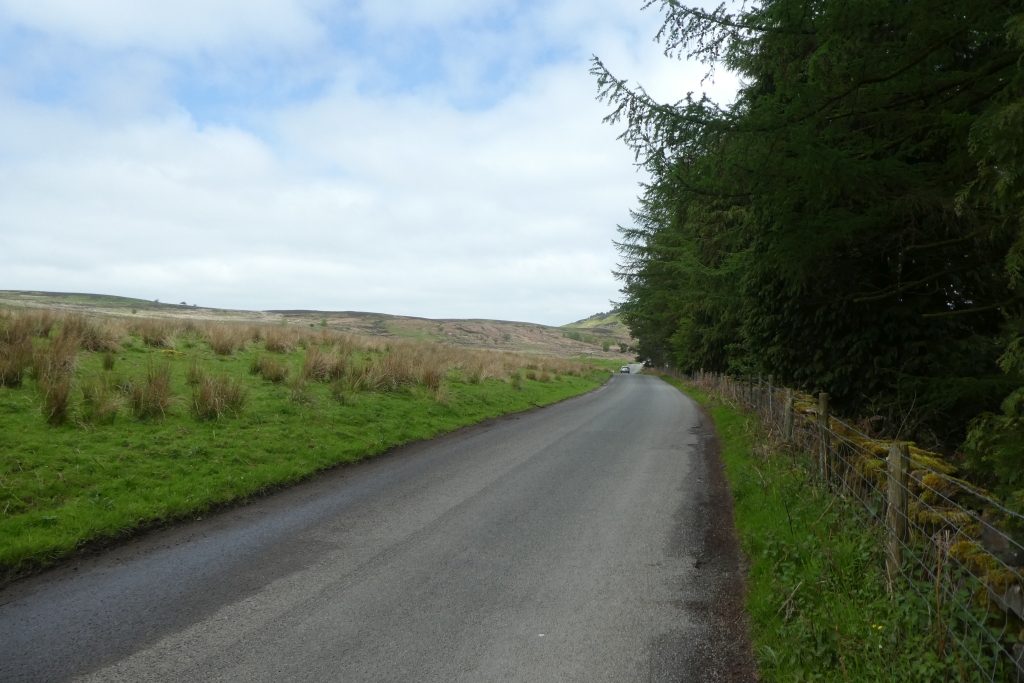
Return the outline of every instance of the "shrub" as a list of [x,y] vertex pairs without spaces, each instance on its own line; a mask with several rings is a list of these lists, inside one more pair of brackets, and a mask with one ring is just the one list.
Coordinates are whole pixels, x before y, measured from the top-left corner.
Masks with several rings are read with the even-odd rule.
[[190,403],[191,413],[199,420],[217,420],[229,412],[237,418],[241,413],[248,395],[248,390],[242,383],[227,376],[206,377],[194,387]]
[[129,405],[132,415],[137,419],[164,417],[172,404],[172,393],[170,383],[170,366],[165,364],[158,367],[150,366],[147,370],[147,375],[144,382],[129,382],[124,385],[128,390]]

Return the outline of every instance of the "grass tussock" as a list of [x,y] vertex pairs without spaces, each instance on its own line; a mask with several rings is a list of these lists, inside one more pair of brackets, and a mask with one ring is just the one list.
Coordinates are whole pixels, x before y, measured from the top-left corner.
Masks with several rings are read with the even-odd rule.
[[218,420],[228,414],[236,417],[240,416],[248,396],[248,389],[240,382],[228,376],[205,377],[194,387],[190,402],[190,408],[194,417],[199,421]]
[[213,351],[218,355],[229,356],[245,348],[251,337],[247,328],[239,325],[229,324],[209,324],[206,330],[207,339]]
[[108,350],[104,354],[102,364],[103,369],[106,371],[110,371],[114,369],[115,365],[115,356],[113,352]]
[[199,358],[193,356],[186,367],[185,372],[186,383],[190,386],[195,386],[202,382],[206,375],[204,368]]
[[326,382],[337,380],[345,376],[347,361],[347,356],[337,348],[332,346],[327,350],[320,346],[312,344],[308,347],[301,372],[302,377],[310,381]]
[[126,327],[116,319],[106,318],[88,318],[81,314],[66,314],[59,319],[59,337],[66,339],[74,339],[83,351],[119,351],[121,347],[118,341],[128,333]]
[[285,382],[289,373],[289,368],[285,363],[262,355],[255,356],[250,364],[249,370],[250,374],[258,376],[271,382],[279,384]]
[[121,397],[108,378],[102,377],[93,377],[81,386],[82,398],[82,418],[84,422],[94,425],[108,425],[113,423],[121,406]]
[[129,407],[133,417],[140,420],[153,419],[164,419],[173,403],[173,395],[171,385],[171,376],[169,364],[165,363],[160,365],[149,365],[145,378],[136,382],[130,382],[124,386],[127,390]]
[[145,345],[154,348],[173,348],[175,338],[179,332],[177,325],[170,321],[157,319],[141,319],[133,322],[129,329],[141,338]]
[[298,336],[293,328],[279,326],[267,327],[264,333],[265,347],[267,351],[277,353],[289,353],[295,350],[297,346]]

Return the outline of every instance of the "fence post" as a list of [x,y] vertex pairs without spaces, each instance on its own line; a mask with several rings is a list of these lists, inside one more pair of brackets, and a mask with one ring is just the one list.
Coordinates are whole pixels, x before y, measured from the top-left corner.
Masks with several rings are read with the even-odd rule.
[[902,568],[903,546],[907,539],[907,523],[908,501],[907,491],[909,468],[909,445],[905,442],[890,447],[888,459],[888,474],[887,499],[888,503],[887,518],[888,543],[887,564],[888,576],[891,593],[896,574]]
[[774,378],[772,374],[769,373],[767,383],[768,418],[769,430],[769,434],[773,436],[775,432],[774,423],[774,393],[773,382]]
[[819,392],[819,419],[820,453],[819,464],[822,478],[825,482],[829,482],[829,395],[825,392]]
[[783,438],[786,443],[791,443],[793,436],[794,417],[795,407],[795,400],[792,394],[788,390],[783,421]]

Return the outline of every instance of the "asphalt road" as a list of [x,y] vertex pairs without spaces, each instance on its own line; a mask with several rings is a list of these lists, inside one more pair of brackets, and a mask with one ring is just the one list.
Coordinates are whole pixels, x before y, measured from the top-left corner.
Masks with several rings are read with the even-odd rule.
[[334,471],[302,485],[197,522],[154,533],[113,550],[15,584],[0,592],[0,681],[268,681],[525,681],[684,681],[751,680],[740,602],[740,565],[731,533],[728,500],[707,421],[693,401],[653,376],[621,374],[590,394],[542,409],[496,420],[431,441],[401,448],[371,462]]

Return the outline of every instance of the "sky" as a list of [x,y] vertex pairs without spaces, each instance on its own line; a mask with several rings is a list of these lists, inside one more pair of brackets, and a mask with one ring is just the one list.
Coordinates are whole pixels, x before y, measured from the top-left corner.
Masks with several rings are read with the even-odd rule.
[[643,0],[346,0],[0,0],[0,289],[101,293],[220,308],[354,310],[439,318],[485,318],[563,324],[609,309],[618,300],[616,226],[627,223],[644,179],[615,127],[601,122],[610,109],[597,100],[589,59],[597,54],[615,74],[669,102],[703,90],[719,102],[731,101],[737,84],[727,72],[703,83],[704,66],[667,58],[653,39],[662,20],[657,7],[641,11]]

